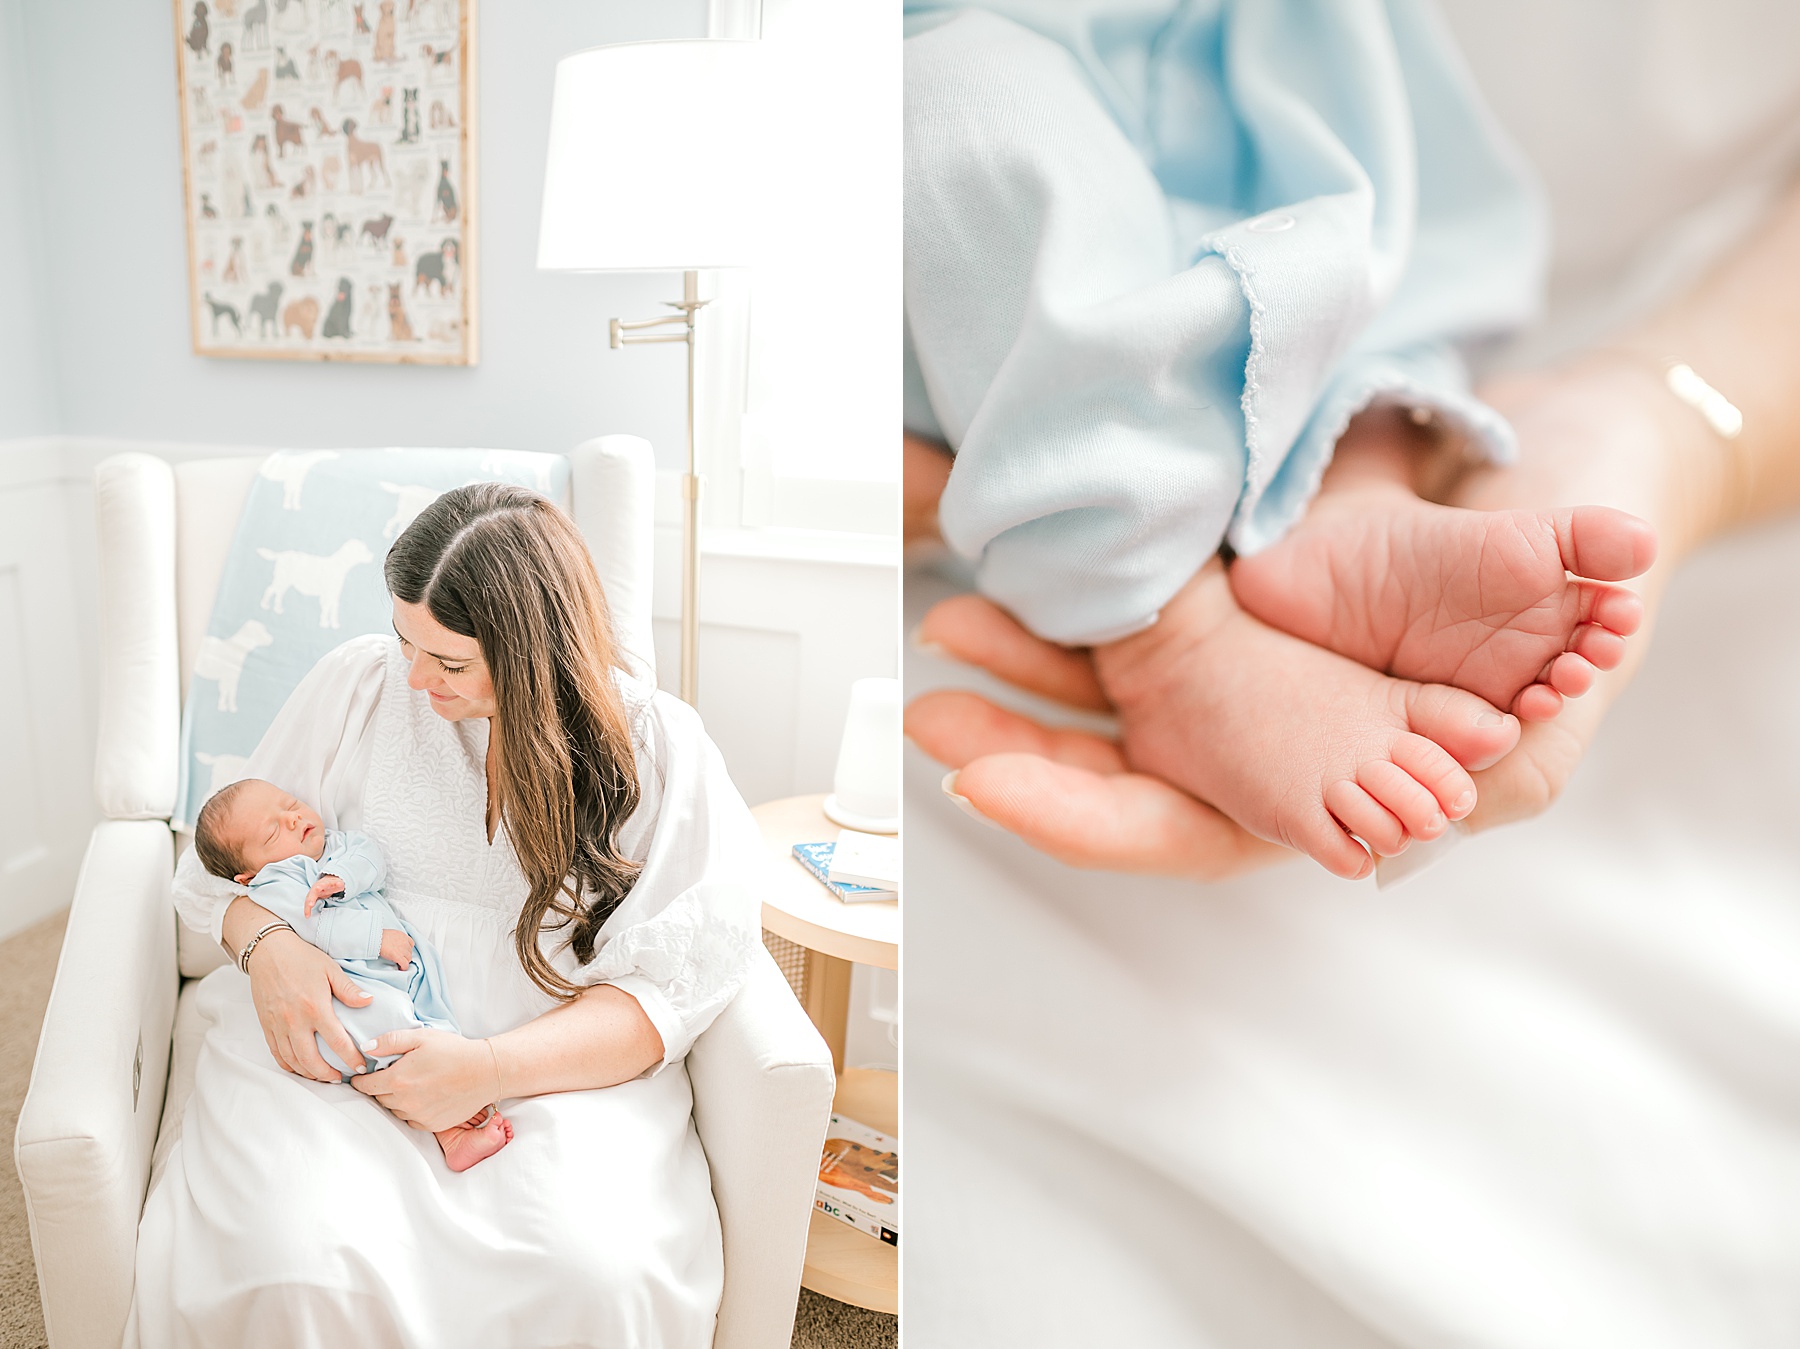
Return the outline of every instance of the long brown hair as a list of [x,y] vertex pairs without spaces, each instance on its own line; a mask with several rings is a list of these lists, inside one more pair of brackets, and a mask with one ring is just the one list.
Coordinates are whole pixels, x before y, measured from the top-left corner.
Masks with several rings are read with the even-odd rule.
[[389,593],[408,604],[423,604],[438,624],[478,642],[495,691],[500,815],[530,886],[513,938],[526,975],[550,996],[569,1000],[581,990],[553,967],[539,947],[542,931],[572,928],[570,946],[582,964],[592,959],[597,931],[633,887],[639,868],[619,854],[614,835],[638,804],[639,790],[629,721],[613,675],[616,659],[608,607],[586,546],[572,521],[544,497],[519,486],[483,482],[442,494],[403,531],[384,561]]

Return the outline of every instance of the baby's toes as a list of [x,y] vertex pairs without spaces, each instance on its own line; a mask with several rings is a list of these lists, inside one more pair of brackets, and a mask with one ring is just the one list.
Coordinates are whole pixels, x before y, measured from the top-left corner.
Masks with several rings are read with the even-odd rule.
[[1517,744],[1520,732],[1519,721],[1496,710],[1492,705],[1472,694],[1443,685],[1412,685],[1407,688],[1405,712],[1408,728],[1446,751],[1452,760],[1475,772],[1496,763]]
[[1434,794],[1408,772],[1390,760],[1375,760],[1363,765],[1357,773],[1357,783],[1403,825],[1410,838],[1426,841],[1440,836],[1449,825],[1446,813]]
[[1656,535],[1649,523],[1610,507],[1584,506],[1554,513],[1559,547],[1565,568],[1577,576],[1604,581],[1621,581],[1640,575],[1653,563],[1656,553]]
[[[1393,764],[1428,794],[1449,820],[1461,820],[1474,809],[1476,802],[1476,787],[1468,771],[1440,744],[1422,734],[1400,734],[1389,748],[1389,756]],[[1429,816],[1420,823],[1429,824]]]
[[1340,779],[1327,788],[1324,798],[1327,808],[1346,830],[1363,840],[1376,854],[1385,857],[1395,856],[1404,851],[1410,839],[1405,825],[1358,783]]
[[1642,624],[1645,610],[1642,599],[1632,591],[1613,586],[1583,584],[1579,590],[1578,623],[1599,625],[1623,637],[1629,637],[1638,631]]
[[1616,632],[1593,624],[1586,624],[1576,629],[1567,649],[1601,671],[1616,669],[1622,662],[1626,651],[1626,639]]
[[1336,789],[1348,786],[1354,788],[1353,783],[1341,782],[1326,788],[1324,795],[1325,810],[1308,811],[1306,820],[1295,826],[1291,820],[1279,841],[1304,853],[1337,877],[1348,880],[1359,880],[1373,872],[1373,861],[1368,852],[1351,839],[1330,812]]
[[1539,722],[1552,720],[1561,713],[1563,696],[1546,683],[1533,683],[1521,691],[1514,703],[1513,712],[1523,722]]
[[1590,690],[1597,676],[1595,666],[1578,654],[1568,650],[1551,662],[1545,682],[1557,693],[1566,698],[1578,697]]

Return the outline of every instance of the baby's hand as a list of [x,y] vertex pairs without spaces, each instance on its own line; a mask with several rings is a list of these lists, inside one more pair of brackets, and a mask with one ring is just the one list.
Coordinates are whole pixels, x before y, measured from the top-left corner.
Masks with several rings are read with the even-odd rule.
[[310,917],[318,901],[344,892],[345,886],[340,878],[330,875],[322,875],[308,893],[303,910],[305,916]]
[[413,940],[403,931],[396,929],[383,929],[379,955],[404,970],[409,967],[414,947]]

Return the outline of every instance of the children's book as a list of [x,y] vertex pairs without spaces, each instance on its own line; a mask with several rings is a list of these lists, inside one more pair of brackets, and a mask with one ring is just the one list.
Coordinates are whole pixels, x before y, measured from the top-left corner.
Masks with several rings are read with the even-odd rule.
[[896,1248],[899,1242],[898,1141],[847,1117],[833,1113],[823,1149],[815,1206],[822,1212]]
[[901,860],[900,841],[897,835],[879,835],[844,828],[835,842],[828,877],[830,881],[864,886],[888,891],[897,898],[901,877]]
[[898,894],[893,890],[834,881],[830,879],[831,860],[836,841],[801,843],[793,845],[793,854],[819,881],[841,900],[848,903],[896,899]]

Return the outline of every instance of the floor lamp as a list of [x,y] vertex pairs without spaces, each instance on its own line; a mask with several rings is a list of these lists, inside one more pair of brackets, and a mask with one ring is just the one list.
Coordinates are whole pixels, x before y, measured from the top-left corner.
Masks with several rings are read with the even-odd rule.
[[755,258],[767,140],[762,124],[761,45],[753,41],[696,40],[621,44],[591,49],[563,58],[556,71],[538,255],[540,270],[595,271],[681,271],[682,299],[664,302],[678,313],[640,320],[610,319],[610,346],[683,342],[687,347],[687,450],[682,484],[683,532],[679,693],[686,702],[697,705],[700,488],[695,445],[695,383],[699,269],[749,265]]

